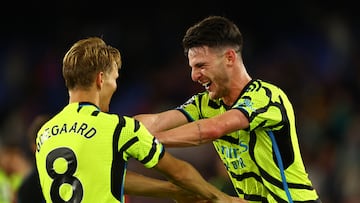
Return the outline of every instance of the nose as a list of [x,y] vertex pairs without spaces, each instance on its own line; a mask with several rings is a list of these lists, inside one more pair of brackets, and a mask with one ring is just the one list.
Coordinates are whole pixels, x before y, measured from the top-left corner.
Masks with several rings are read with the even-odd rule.
[[196,82],[200,79],[201,75],[200,69],[198,68],[192,68],[191,71],[191,77],[194,82]]

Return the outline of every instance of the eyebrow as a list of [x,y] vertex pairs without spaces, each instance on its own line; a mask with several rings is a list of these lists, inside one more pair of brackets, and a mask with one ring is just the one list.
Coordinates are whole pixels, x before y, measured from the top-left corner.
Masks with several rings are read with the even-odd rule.
[[207,63],[203,62],[197,62],[199,63],[195,63],[193,66],[198,68],[203,66]]

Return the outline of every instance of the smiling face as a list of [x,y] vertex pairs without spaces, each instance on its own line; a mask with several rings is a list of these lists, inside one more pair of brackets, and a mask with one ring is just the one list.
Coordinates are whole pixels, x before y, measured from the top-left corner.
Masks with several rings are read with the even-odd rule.
[[206,46],[201,47],[194,47],[189,50],[188,54],[189,64],[191,68],[191,77],[194,82],[198,82],[205,87],[205,88],[209,93],[210,98],[215,99],[226,97],[229,94],[230,78],[227,66],[225,54],[221,51],[217,49],[212,49]]

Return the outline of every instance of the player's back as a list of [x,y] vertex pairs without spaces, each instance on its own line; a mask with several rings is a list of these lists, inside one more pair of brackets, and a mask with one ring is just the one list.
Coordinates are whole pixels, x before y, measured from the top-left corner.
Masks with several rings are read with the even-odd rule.
[[119,202],[119,198],[123,197],[122,185],[126,163],[123,159],[115,160],[118,148],[118,140],[116,140],[114,134],[119,134],[119,116],[103,113],[94,105],[87,103],[71,103],[64,108],[61,112],[47,122],[38,133],[36,156],[42,189],[47,202]]

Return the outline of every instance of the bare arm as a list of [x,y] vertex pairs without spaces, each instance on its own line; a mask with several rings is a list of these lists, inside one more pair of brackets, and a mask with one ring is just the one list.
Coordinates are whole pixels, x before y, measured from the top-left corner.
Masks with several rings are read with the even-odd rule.
[[178,203],[183,202],[190,202],[197,201],[199,196],[192,192],[186,190],[176,185],[171,182],[153,178],[142,175],[131,171],[127,171],[125,181],[125,185],[124,190],[127,195],[141,196],[159,198],[168,198],[176,200]]
[[125,194],[139,196],[161,197],[170,197],[174,196],[174,193],[180,192],[181,189],[177,186],[168,181],[165,181],[148,177],[131,171],[127,171],[125,181],[125,186],[124,188]]
[[207,119],[203,119],[180,126],[166,131],[158,132],[153,133],[165,146],[170,147],[178,147],[197,146],[206,143],[210,142],[226,134],[240,129],[246,129],[249,125],[248,119],[245,116],[241,111],[234,109],[226,112],[220,115]]
[[140,114],[133,117],[138,120],[146,126],[146,127],[151,133],[158,132],[170,129],[184,124],[188,122],[186,118],[180,111],[176,110],[170,110],[155,114]]
[[192,165],[187,162],[178,159],[174,157],[169,153],[165,152],[164,156],[162,158],[159,162],[155,167],[155,169],[161,172],[171,182],[186,190],[193,192],[193,193],[198,194],[203,198],[211,202],[218,203],[230,203],[234,202],[243,203],[247,201],[238,198],[232,197],[226,194],[219,190],[214,186],[206,181],[201,175]]

